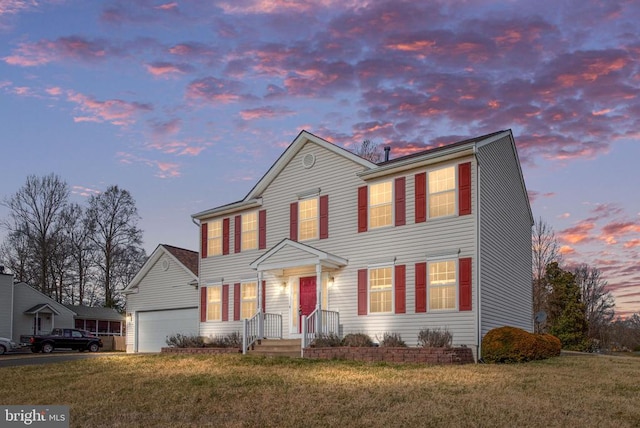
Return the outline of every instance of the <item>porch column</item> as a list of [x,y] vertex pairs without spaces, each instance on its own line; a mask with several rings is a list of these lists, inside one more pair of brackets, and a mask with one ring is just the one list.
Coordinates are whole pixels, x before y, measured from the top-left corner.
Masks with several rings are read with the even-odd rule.
[[323,330],[322,325],[322,266],[319,262],[316,266],[316,315],[316,333],[322,333]]
[[263,275],[262,271],[258,271],[257,283],[258,303],[258,311],[259,315],[258,320],[258,336],[261,340],[264,336],[264,316],[263,312],[262,291],[262,287]]

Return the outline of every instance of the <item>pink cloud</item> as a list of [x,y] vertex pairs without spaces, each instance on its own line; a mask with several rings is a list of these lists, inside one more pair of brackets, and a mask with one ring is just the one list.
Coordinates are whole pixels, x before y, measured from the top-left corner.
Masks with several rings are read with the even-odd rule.
[[558,233],[558,237],[560,241],[569,243],[570,244],[577,244],[582,243],[588,241],[592,239],[591,233],[596,227],[595,223],[583,221],[573,227],[565,229]]
[[156,9],[168,11],[173,11],[178,9],[178,3],[176,2],[170,2],[172,3],[167,3],[159,5],[154,7]]
[[289,109],[283,107],[273,106],[266,106],[257,108],[242,110],[240,113],[241,118],[244,120],[254,120],[270,118],[283,117],[290,116],[295,114],[295,112]]
[[178,163],[168,162],[163,162],[139,157],[133,154],[125,152],[117,152],[116,156],[119,162],[126,165],[131,165],[139,163],[143,164],[149,167],[155,168],[156,170],[155,176],[159,178],[177,178],[181,176],[180,166]]
[[154,62],[145,64],[145,67],[149,73],[155,76],[162,77],[168,77],[176,75],[184,74],[193,72],[195,69],[194,67],[188,64],[178,64],[167,62]]
[[248,97],[240,93],[243,86],[239,81],[223,79],[219,79],[214,77],[208,77],[195,80],[189,84],[185,95],[188,100],[218,103],[230,103],[239,101]]
[[80,36],[70,36],[68,37],[62,37],[55,40],[44,40],[34,43],[22,43],[15,49],[11,55],[2,58],[7,64],[25,67],[40,66],[48,63],[69,60],[76,60],[86,62],[94,62],[103,60],[110,54],[120,55],[123,53],[119,49],[113,46],[108,42],[100,39],[90,40]]
[[130,125],[136,122],[138,116],[153,110],[152,105],[144,103],[134,102],[129,102],[117,99],[111,99],[103,101],[99,101],[92,97],[72,91],[68,91],[67,96],[67,100],[77,104],[79,112],[85,115],[78,115],[74,117],[74,122],[109,122],[115,125],[122,126]]
[[76,194],[84,197],[88,197],[92,195],[97,195],[101,193],[100,190],[88,187],[77,185],[73,185],[71,191],[72,194]]
[[62,94],[62,89],[59,87],[48,87],[50,88],[46,88],[45,91],[46,93],[52,96],[57,96]]

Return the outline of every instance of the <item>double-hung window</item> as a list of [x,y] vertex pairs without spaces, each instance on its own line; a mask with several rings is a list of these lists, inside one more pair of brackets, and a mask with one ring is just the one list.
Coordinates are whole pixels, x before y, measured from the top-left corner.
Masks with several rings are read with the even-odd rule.
[[207,252],[208,256],[214,256],[222,254],[222,220],[215,220],[208,223]]
[[298,239],[301,241],[313,239],[318,239],[318,221],[319,217],[318,204],[318,198],[312,198],[299,201],[298,205],[299,213],[298,218],[299,222]]
[[392,185],[392,181],[386,181],[380,183],[369,185],[369,222],[370,228],[375,228],[389,226],[392,224],[392,202],[393,196]]
[[369,313],[387,313],[392,312],[393,288],[393,276],[391,267],[382,267],[369,269]]
[[257,311],[257,298],[258,288],[256,282],[247,282],[241,284],[241,319],[248,319],[253,317]]
[[444,261],[436,261],[428,263],[428,292],[429,310],[450,310],[456,308],[456,298],[457,284],[456,261],[452,260],[446,260]]
[[207,306],[206,313],[206,317],[207,321],[221,321],[222,317],[222,287],[219,285],[215,286],[208,286],[206,289],[207,294],[206,299]]
[[241,250],[249,250],[258,248],[258,217],[257,212],[252,212],[248,213],[242,214],[242,222],[241,226],[242,242]]
[[451,166],[428,172],[428,198],[429,218],[434,218],[454,215],[456,206],[456,168]]

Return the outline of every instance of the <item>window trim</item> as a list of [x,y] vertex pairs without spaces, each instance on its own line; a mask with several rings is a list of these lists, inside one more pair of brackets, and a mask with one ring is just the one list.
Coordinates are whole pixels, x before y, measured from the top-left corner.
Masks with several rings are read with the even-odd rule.
[[[426,187],[425,191],[426,215],[426,220],[434,220],[450,218],[458,216],[459,183],[458,172],[459,165],[458,163],[444,165],[436,168],[431,168],[426,170]],[[431,194],[429,190],[430,181],[429,177],[430,173],[445,169],[452,168],[453,170],[454,182],[454,186],[453,190],[454,194],[454,198],[453,213],[451,214],[439,216],[432,216],[430,211],[431,205],[430,200]],[[438,192],[433,195],[441,194],[446,192]]]
[[[248,319],[254,316],[258,309],[258,295],[259,291],[258,280],[255,279],[251,280],[247,280],[240,282],[240,320]],[[246,285],[253,284],[255,285],[255,299],[247,299],[243,298],[243,292]],[[245,308],[245,302],[247,303],[251,302],[255,302],[255,308],[254,313],[247,317],[243,317],[243,313]]]
[[[215,219],[207,222],[207,257],[213,257],[223,255],[223,237],[224,233],[223,228],[223,219]],[[219,224],[219,236],[211,237],[211,232],[213,228],[211,226],[216,223]],[[211,241],[215,239],[219,239],[219,251],[212,252]]]
[[[297,209],[297,241],[301,242],[314,240],[318,240],[320,236],[320,198],[318,194],[313,195],[313,196],[298,200]],[[310,221],[310,219],[303,220],[301,213],[303,202],[314,200],[316,201],[316,210],[314,219],[315,221],[315,235],[312,237],[302,239],[301,235],[302,225],[303,221]]]
[[[428,258],[426,262],[426,305],[427,313],[434,312],[440,313],[445,312],[459,312],[460,275],[459,268],[459,257],[443,256],[438,257]],[[443,308],[437,309],[431,307],[431,293],[432,287],[446,287],[442,285],[438,286],[432,286],[431,283],[430,266],[434,263],[442,263],[445,262],[454,262],[455,278],[455,283],[452,284],[454,288],[454,307],[450,308]]]
[[[222,287],[223,289],[222,283],[218,283],[214,284],[206,284],[206,315],[205,322],[222,322],[223,314],[223,292]],[[210,316],[210,311],[209,306],[210,304],[209,293],[216,288],[219,290],[219,300],[217,304],[220,308],[220,317],[216,319],[211,317]]]
[[[368,224],[367,230],[382,229],[392,227],[394,227],[395,223],[395,180],[392,178],[385,180],[381,180],[374,183],[370,183],[367,187],[367,226]],[[381,226],[373,226],[371,219],[372,207],[373,209],[372,203],[371,190],[373,186],[379,185],[384,183],[388,183],[391,189],[391,194],[390,199],[388,203],[389,209],[391,214],[389,223]],[[380,207],[385,205],[379,204],[374,207]]]
[[[255,250],[259,249],[259,213],[257,210],[253,210],[240,214],[240,252]],[[250,215],[255,215],[255,229],[245,231],[245,216]],[[253,232],[255,235],[255,245],[248,249],[245,243],[245,235],[249,232]]]
[[[391,315],[395,314],[395,263],[387,264],[383,264],[369,265],[367,268],[367,315]],[[391,297],[390,310],[382,312],[382,311],[373,312],[371,309],[371,297],[372,293],[371,288],[371,271],[379,269],[390,269],[391,273],[391,286],[389,290]],[[384,291],[377,291],[378,294]]]

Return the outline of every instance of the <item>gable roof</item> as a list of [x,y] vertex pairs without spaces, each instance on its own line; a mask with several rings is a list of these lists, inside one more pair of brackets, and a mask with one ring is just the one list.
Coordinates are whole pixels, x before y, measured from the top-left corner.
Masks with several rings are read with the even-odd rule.
[[69,309],[76,313],[75,319],[86,319],[105,320],[120,321],[124,319],[124,316],[112,308],[100,307],[92,307],[81,305],[64,305]]
[[46,307],[48,307],[57,314],[61,312],[66,312],[75,316],[75,312],[67,308],[67,307],[41,292],[35,288],[24,282],[19,282],[14,284],[14,305],[20,299],[19,295],[20,291],[15,290],[22,290],[38,295],[38,299],[43,302],[32,307],[27,310],[33,313],[40,311]]
[[308,143],[314,143],[361,166],[365,169],[375,168],[376,164],[365,159],[341,147],[327,141],[307,131],[303,130],[298,135],[263,176],[242,200],[203,211],[192,215],[194,219],[202,219],[216,215],[221,215],[233,211],[261,206],[262,204],[260,197],[264,191],[303,147]]
[[[259,271],[277,269],[281,269],[309,264],[315,264],[319,263],[326,267],[335,268],[342,267],[348,264],[348,260],[305,244],[285,238],[249,265],[250,267]],[[305,258],[294,260],[288,260],[284,262],[269,263],[269,259],[285,248],[290,248],[298,251]]]
[[48,309],[48,310],[56,315],[60,314],[53,306],[48,303],[42,303],[34,306],[24,311],[24,314],[35,314]]
[[163,255],[165,255],[171,259],[189,275],[194,280],[198,280],[198,271],[199,261],[197,252],[173,246],[163,244],[159,244],[136,275],[123,291],[124,295],[130,293],[137,287],[140,282]]

